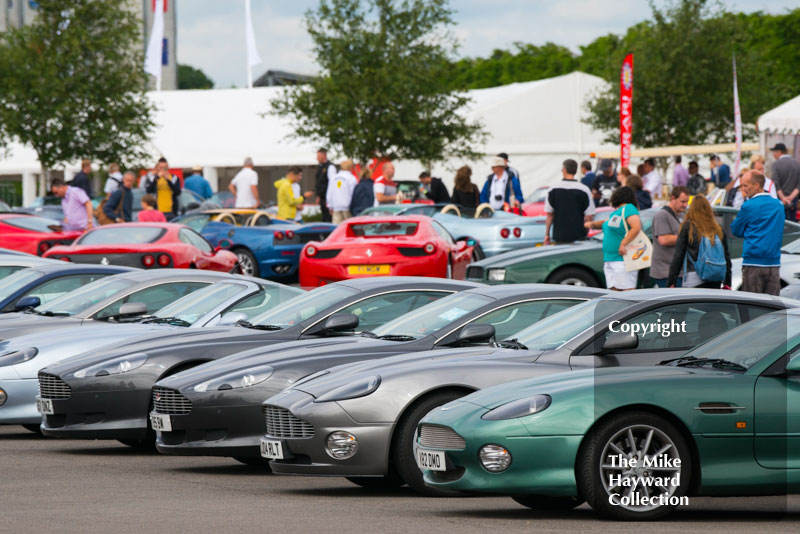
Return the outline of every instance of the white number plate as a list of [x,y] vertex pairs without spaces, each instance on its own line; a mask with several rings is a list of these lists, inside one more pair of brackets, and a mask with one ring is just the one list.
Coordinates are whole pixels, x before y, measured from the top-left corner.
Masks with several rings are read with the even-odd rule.
[[151,413],[150,416],[151,425],[153,430],[165,432],[171,432],[172,430],[171,420],[169,415]]
[[47,415],[54,415],[53,401],[49,399],[42,399],[37,396],[36,403],[37,411],[42,414]]
[[284,457],[281,441],[267,440],[263,439],[260,441],[261,455],[262,457],[270,459],[283,459]]
[[417,449],[417,458],[416,458],[418,467],[422,470],[442,471],[446,471],[446,466],[445,453],[442,451],[434,451],[422,449]]

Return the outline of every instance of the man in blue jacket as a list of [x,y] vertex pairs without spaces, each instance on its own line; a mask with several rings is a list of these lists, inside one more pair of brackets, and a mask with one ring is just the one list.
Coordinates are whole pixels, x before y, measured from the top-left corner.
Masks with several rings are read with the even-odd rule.
[[511,168],[506,166],[506,162],[502,157],[498,156],[493,159],[492,168],[492,173],[487,178],[481,191],[480,198],[480,203],[489,203],[494,210],[502,210],[505,204],[510,206],[519,207],[524,199],[521,189],[518,176]]
[[730,228],[735,236],[744,238],[742,269],[742,290],[757,293],[780,295],[780,277],[779,272],[784,220],[784,205],[764,191],[765,176],[757,171],[750,171],[741,178],[741,189],[746,199]]

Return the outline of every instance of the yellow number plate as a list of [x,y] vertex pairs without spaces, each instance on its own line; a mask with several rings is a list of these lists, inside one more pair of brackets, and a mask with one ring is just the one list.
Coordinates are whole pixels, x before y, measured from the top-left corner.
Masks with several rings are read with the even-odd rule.
[[381,265],[352,265],[348,266],[348,274],[353,275],[390,275],[390,265],[386,264]]

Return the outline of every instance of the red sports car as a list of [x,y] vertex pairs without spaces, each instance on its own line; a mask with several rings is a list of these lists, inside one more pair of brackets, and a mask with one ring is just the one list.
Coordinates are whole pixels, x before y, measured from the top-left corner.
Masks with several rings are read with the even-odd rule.
[[536,189],[525,201],[522,206],[523,214],[530,217],[541,216],[545,216],[545,202],[547,194],[550,188],[546,186]]
[[366,216],[352,218],[339,225],[323,242],[309,242],[301,253],[299,269],[300,286],[305,287],[315,287],[340,280],[372,276],[425,276],[464,279],[467,266],[471,260],[474,246],[464,241],[456,242],[441,224],[428,216],[389,216],[383,217]]
[[50,248],[56,245],[70,244],[83,232],[79,231],[60,231],[60,222],[55,220],[27,214],[7,213],[0,215],[0,241],[3,247],[35,255],[42,255]]
[[47,251],[45,257],[82,263],[95,263],[130,266],[148,269],[153,268],[190,268],[226,272],[231,272],[238,268],[236,254],[218,247],[214,249],[199,233],[184,225],[167,223],[125,223],[102,226],[85,233],[70,246],[56,246]]

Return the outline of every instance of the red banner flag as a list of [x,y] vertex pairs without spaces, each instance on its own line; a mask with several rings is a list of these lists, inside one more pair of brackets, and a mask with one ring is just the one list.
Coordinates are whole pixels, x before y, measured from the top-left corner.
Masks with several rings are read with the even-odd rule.
[[621,148],[620,163],[620,167],[629,166],[631,152],[632,130],[632,106],[633,84],[633,54],[629,54],[625,58],[622,65],[620,77],[620,144]]

